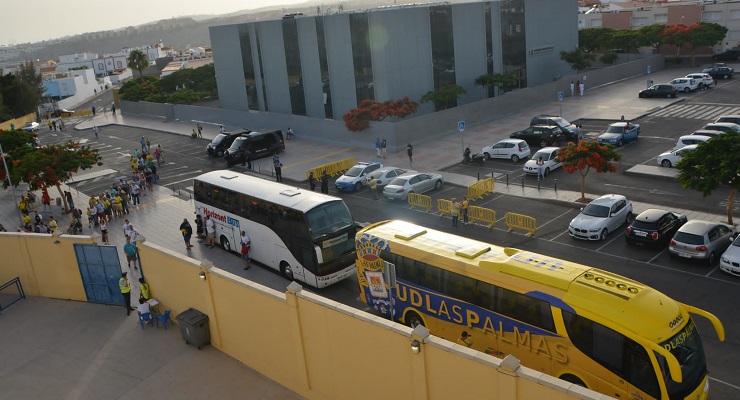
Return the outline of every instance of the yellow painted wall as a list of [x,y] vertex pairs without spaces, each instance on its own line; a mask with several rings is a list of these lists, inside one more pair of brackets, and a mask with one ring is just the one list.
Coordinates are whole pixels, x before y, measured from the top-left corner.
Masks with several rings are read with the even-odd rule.
[[31,122],[36,120],[36,113],[30,113],[21,117],[0,123],[0,130],[10,130],[10,124],[14,124],[16,129],[20,129],[26,122]]

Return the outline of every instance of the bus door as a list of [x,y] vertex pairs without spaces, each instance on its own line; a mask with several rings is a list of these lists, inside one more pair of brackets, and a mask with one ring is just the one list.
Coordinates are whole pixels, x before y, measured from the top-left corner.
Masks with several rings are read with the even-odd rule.
[[241,250],[240,237],[240,233],[238,228],[236,228],[232,225],[224,223],[218,223],[217,226],[217,237],[214,239],[218,242],[221,242],[222,235],[229,243],[227,250],[239,252]]

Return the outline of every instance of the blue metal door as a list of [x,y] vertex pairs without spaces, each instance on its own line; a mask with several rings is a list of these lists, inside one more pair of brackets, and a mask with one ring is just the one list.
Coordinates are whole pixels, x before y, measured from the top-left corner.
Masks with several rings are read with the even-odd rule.
[[118,286],[118,282],[121,276],[121,268],[116,246],[103,246],[83,244],[75,244],[74,246],[81,277],[88,302],[117,305],[123,305],[124,302]]

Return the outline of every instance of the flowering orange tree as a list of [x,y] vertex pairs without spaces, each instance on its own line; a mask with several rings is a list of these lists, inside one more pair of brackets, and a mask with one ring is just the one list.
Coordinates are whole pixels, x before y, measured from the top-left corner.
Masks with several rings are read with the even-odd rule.
[[664,43],[675,45],[677,48],[677,55],[679,55],[681,47],[686,43],[690,41],[691,32],[695,27],[694,25],[690,26],[683,24],[679,23],[666,26],[662,32],[664,39]]
[[361,102],[357,108],[352,109],[347,113],[343,115],[343,119],[348,130],[355,132],[369,128],[369,121],[381,121],[388,117],[394,117],[403,118],[417,111],[418,103],[409,99],[408,96],[404,98],[392,101],[387,101],[382,103],[372,99],[366,99]]
[[598,173],[615,172],[617,167],[610,161],[617,161],[621,159],[621,154],[614,149],[614,146],[608,145],[601,145],[596,142],[586,141],[580,141],[578,144],[570,143],[565,147],[560,149],[558,157],[563,164],[563,168],[566,173],[571,174],[577,171],[581,174],[581,200],[585,200],[585,178],[592,168]]

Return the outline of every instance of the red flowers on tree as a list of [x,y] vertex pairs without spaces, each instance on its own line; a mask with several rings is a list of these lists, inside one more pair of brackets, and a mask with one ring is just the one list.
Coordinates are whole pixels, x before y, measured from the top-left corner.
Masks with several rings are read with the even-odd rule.
[[616,172],[616,166],[610,161],[617,161],[621,159],[621,153],[615,151],[613,146],[609,145],[601,145],[596,142],[579,141],[579,144],[570,143],[565,147],[560,149],[558,157],[563,164],[563,168],[566,173],[571,174],[577,171],[580,173],[582,179],[581,184],[581,200],[585,200],[585,178],[592,168],[598,173]]
[[348,130],[355,132],[369,128],[369,121],[381,121],[388,117],[395,117],[402,118],[417,111],[418,103],[405,97],[394,101],[388,101],[381,103],[375,100],[370,99],[366,99],[361,102],[357,108],[352,109],[347,113],[343,115],[343,119]]

